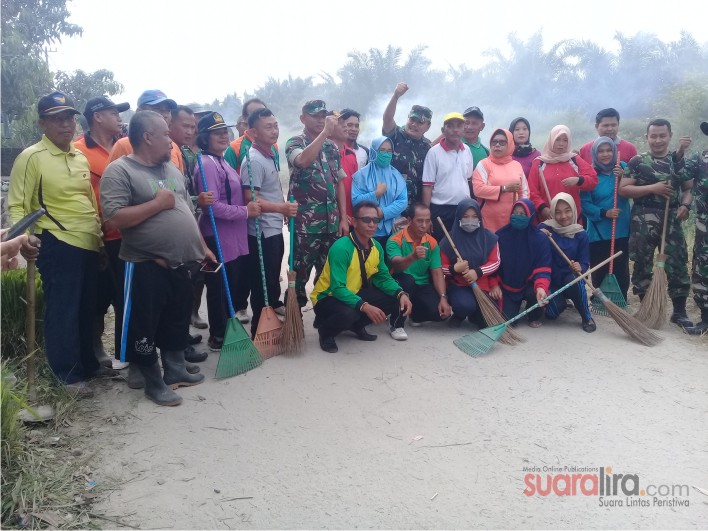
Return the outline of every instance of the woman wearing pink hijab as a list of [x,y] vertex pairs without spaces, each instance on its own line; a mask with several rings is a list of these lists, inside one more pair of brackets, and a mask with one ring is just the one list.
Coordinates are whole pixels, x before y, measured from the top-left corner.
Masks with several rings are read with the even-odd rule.
[[493,132],[490,142],[490,156],[480,161],[473,174],[473,187],[475,196],[482,207],[481,211],[485,227],[493,233],[509,223],[509,214],[515,201],[520,198],[529,198],[529,189],[522,165],[512,158],[515,147],[512,133],[500,128]]
[[[534,160],[528,178],[530,197],[536,208],[538,220],[542,222],[551,218],[550,206],[551,200],[557,193],[564,192],[569,193],[575,201],[576,205],[580,205],[580,191],[590,191],[594,189],[598,182],[597,174],[591,165],[571,151],[571,144],[572,140],[569,128],[564,125],[556,125],[551,131],[539,157]],[[577,214],[580,219],[581,212],[579,206]]]

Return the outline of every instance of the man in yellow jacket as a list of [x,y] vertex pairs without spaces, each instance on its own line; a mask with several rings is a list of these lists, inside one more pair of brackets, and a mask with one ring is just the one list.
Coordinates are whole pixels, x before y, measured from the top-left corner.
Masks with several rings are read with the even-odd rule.
[[310,297],[314,305],[315,325],[318,329],[320,346],[325,352],[338,352],[335,336],[346,330],[354,332],[359,339],[365,341],[373,341],[378,337],[367,332],[365,326],[371,323],[380,324],[389,315],[392,329],[403,325],[397,324],[410,314],[412,305],[408,295],[391,276],[383,260],[384,253],[380,245],[373,237],[381,217],[378,207],[374,202],[364,201],[353,207],[353,229],[349,235],[339,238],[329,249],[326,263]]

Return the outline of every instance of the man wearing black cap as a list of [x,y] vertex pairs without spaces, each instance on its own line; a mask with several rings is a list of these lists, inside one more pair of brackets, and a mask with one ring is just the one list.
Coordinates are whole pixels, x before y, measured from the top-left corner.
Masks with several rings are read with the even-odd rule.
[[[701,319],[692,327],[684,328],[689,335],[699,335],[708,333],[708,199],[708,149],[691,157],[686,163],[686,171],[694,180],[693,192],[696,216],[695,220],[696,224],[691,280],[694,300],[701,313]],[[708,136],[708,122],[702,122],[700,126],[702,133]]]
[[92,325],[95,312],[95,290],[97,279],[99,250],[102,245],[100,223],[96,198],[92,188],[88,160],[72,143],[76,128],[75,115],[80,114],[70,97],[60,92],[53,92],[38,101],[39,126],[43,133],[41,140],[23,151],[15,161],[11,173],[8,203],[11,222],[15,223],[29,213],[43,207],[47,213],[35,223],[36,236],[29,236],[21,250],[26,260],[36,259],[43,280],[45,311],[44,319],[45,351],[50,367],[57,378],[69,391],[78,396],[91,396],[92,392],[85,381],[96,374],[115,372],[110,369],[101,368],[93,352],[92,337]]
[[382,134],[392,140],[394,150],[392,164],[402,175],[406,182],[408,190],[408,210],[417,202],[422,201],[422,180],[424,160],[431,145],[430,140],[424,136],[431,126],[432,112],[429,108],[418,105],[414,105],[408,115],[408,119],[404,127],[399,127],[394,120],[398,99],[407,92],[409,87],[406,83],[398,83],[390,100],[383,114],[383,121]]
[[489,149],[482,144],[479,135],[485,126],[484,117],[482,112],[476,105],[468,108],[462,113],[465,120],[462,141],[470,148],[473,158],[473,170],[479,161],[489,156]]
[[[109,154],[122,132],[122,120],[120,114],[130,108],[129,102],[116,104],[103,95],[89,100],[83,113],[89,128],[82,137],[73,144],[88,158],[91,176],[91,182],[98,204],[98,212],[102,219],[100,204],[100,179],[108,162]],[[107,259],[105,266],[99,271],[97,289],[97,303],[93,333],[94,352],[99,363],[108,367],[112,367],[112,359],[105,353],[101,339],[104,329],[104,317],[110,305],[114,305],[115,315],[115,352],[119,352],[119,345],[122,316],[122,263],[118,257],[121,236],[118,231],[103,229],[103,238]]]
[[299,305],[303,308],[307,303],[305,287],[314,266],[318,278],[324,266],[329,248],[339,236],[348,234],[349,229],[346,212],[346,194],[342,180],[346,175],[341,167],[339,151],[336,145],[328,139],[338,122],[337,117],[328,113],[325,102],[321,100],[310,100],[303,105],[300,119],[304,126],[302,134],[289,139],[286,144],[286,154],[290,171],[289,195],[293,196],[298,205],[298,212],[295,218],[295,231],[296,237],[294,267],[296,274],[296,288]]

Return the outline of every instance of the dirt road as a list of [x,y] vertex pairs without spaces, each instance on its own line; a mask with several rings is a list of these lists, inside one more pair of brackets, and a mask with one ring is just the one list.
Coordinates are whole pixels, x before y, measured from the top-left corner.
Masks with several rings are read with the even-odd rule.
[[[472,328],[453,331],[441,324],[409,329],[408,342],[392,341],[383,326],[371,328],[380,338],[372,344],[341,336],[339,354],[327,354],[318,349],[309,311],[305,314],[308,349],[302,358],[277,357],[244,375],[224,380],[213,380],[217,358],[213,354],[201,367],[209,379],[201,385],[179,391],[186,401],[178,408],[159,407],[119,382],[106,383],[94,404],[97,415],[115,420],[91,436],[92,444],[102,448],[94,465],[94,480],[110,489],[95,510],[142,528],[556,528],[699,528],[708,523],[708,497],[693,486],[708,492],[708,351],[706,339],[691,338],[668,326],[660,333],[666,338],[660,346],[648,349],[627,339],[609,318],[598,318],[598,332],[586,335],[571,312],[537,330],[519,327],[528,342],[516,347],[497,345],[487,357],[471,358],[457,349],[451,341]],[[637,474],[639,487],[689,485],[681,496],[604,496],[604,501],[624,501],[623,507],[601,507],[599,495],[556,496],[525,495],[525,467],[538,467],[545,488],[546,476],[562,473],[564,467],[588,467],[597,478],[599,467],[611,467],[614,474]],[[654,504],[675,498],[690,504],[671,507]],[[640,498],[651,506],[625,506]]]

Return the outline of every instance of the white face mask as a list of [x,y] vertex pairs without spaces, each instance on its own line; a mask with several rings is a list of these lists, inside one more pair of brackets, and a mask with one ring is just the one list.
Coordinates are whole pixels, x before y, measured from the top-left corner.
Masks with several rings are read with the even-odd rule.
[[465,231],[470,233],[476,231],[480,226],[480,219],[468,218],[466,219],[461,219],[459,223],[461,229]]

